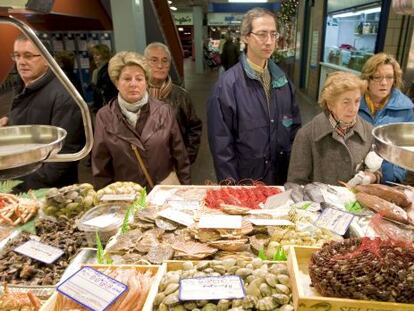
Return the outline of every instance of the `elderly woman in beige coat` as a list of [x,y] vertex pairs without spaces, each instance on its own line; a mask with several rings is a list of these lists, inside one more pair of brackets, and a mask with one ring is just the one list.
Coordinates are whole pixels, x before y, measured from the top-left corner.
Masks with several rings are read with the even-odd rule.
[[[372,126],[358,116],[361,95],[366,91],[366,83],[354,74],[345,72],[336,72],[329,75],[321,93],[320,102],[323,112],[316,116],[313,120],[298,131],[293,144],[288,174],[288,181],[301,184],[305,184],[313,182],[321,182],[334,185],[341,181],[348,181],[363,168],[364,161],[371,148],[373,140],[371,132]],[[367,171],[364,175],[368,183],[378,182],[379,177],[377,173]]]

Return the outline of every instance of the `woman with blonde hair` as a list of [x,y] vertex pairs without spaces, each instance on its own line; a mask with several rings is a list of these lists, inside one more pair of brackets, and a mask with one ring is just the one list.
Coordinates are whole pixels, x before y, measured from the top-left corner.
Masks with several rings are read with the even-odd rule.
[[116,181],[133,181],[150,189],[154,186],[169,179],[169,183],[175,183],[174,178],[181,184],[190,184],[190,163],[184,143],[172,107],[149,96],[147,91],[149,74],[149,70],[145,58],[140,54],[133,52],[120,52],[110,59],[108,69],[111,80],[118,89],[118,96],[98,111],[96,118],[95,137],[92,153],[92,171],[95,185],[98,189]]
[[[402,71],[397,61],[390,55],[383,53],[379,53],[369,58],[362,69],[361,78],[367,81],[368,87],[367,91],[361,100],[359,115],[374,126],[400,122],[414,122],[413,102],[401,92],[402,82]],[[405,179],[406,171],[401,168],[386,161],[384,161],[382,165],[383,182],[391,181],[400,183]]]
[[[358,116],[361,95],[366,91],[366,83],[354,74],[346,72],[334,72],[328,76],[322,90],[319,103],[323,111],[297,132],[293,145],[288,173],[288,181],[303,184],[314,182],[321,182],[329,184],[338,184],[338,181],[348,181],[361,170],[365,158],[369,152],[372,144],[371,125]],[[379,175],[367,172],[368,182],[377,182]]]

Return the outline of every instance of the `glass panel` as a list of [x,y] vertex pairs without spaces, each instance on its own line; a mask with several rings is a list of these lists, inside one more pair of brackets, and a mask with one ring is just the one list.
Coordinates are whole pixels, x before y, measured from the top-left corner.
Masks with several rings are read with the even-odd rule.
[[353,70],[361,71],[363,65],[368,58],[374,54],[377,37],[381,8],[380,6],[376,6],[357,10],[354,9],[337,13],[328,13],[326,24],[326,31],[324,51],[324,62],[346,67]]

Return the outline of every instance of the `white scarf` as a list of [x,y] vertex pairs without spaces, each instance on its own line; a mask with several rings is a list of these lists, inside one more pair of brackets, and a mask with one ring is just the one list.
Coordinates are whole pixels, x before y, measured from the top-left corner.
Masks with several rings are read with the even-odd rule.
[[146,104],[147,104],[149,96],[147,91],[146,91],[143,97],[138,101],[134,103],[129,103],[122,98],[119,92],[118,95],[118,103],[122,113],[125,117],[128,123],[134,127],[135,128],[137,121],[138,120],[141,108]]

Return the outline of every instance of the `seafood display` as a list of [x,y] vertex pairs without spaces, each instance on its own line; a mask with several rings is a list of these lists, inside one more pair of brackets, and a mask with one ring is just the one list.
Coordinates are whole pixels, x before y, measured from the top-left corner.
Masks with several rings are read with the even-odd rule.
[[0,224],[4,223],[10,225],[15,226],[26,223],[36,215],[39,207],[39,202],[34,199],[29,199],[19,198],[12,194],[0,193]]
[[3,293],[0,297],[0,310],[5,311],[35,311],[39,310],[41,306],[41,302],[38,297],[31,292],[23,293],[10,292],[6,282],[4,285]]
[[260,204],[265,202],[268,197],[277,194],[281,192],[281,190],[275,187],[268,187],[260,185],[249,187],[221,187],[217,189],[212,189],[208,190],[204,199],[205,204],[209,208],[218,209],[222,209],[222,204],[226,204],[231,205],[253,209],[258,209]]
[[329,242],[313,254],[309,266],[309,273],[312,284],[320,294],[324,296],[383,301],[407,303],[414,303],[414,249],[412,244],[395,243],[389,240],[363,238],[361,239],[348,239],[341,242]]
[[67,217],[75,217],[94,206],[96,202],[96,193],[92,185],[87,183],[76,184],[60,188],[50,188],[46,194],[46,202],[43,210],[47,215],[54,216],[58,216],[63,215]]
[[[94,268],[107,275],[128,286],[128,290],[124,293],[111,305],[105,310],[112,311],[118,310],[127,311],[137,311],[141,310],[144,304],[153,279],[152,272],[150,271],[141,272],[133,267],[129,268],[118,268],[115,266],[110,266],[103,268]],[[58,294],[54,301],[48,309],[48,310],[52,311],[75,310],[79,311],[84,310],[90,310],[83,307],[74,301],[59,293]]]
[[65,253],[52,264],[47,264],[33,259],[15,252],[14,249],[32,238],[30,234],[23,232],[16,238],[7,243],[0,253],[0,281],[14,284],[37,285],[53,285],[57,283],[71,260],[76,254],[79,249],[87,245],[84,233],[79,231],[72,220],[62,216],[55,220],[44,219],[36,221],[37,238],[44,243],[59,248]]
[[[232,259],[227,259],[220,261],[216,260],[212,261],[202,261],[197,263],[185,262],[182,265],[182,269],[169,271],[164,276],[161,281],[158,288],[158,293],[154,300],[154,310],[162,311],[167,310],[267,310],[293,311],[292,298],[290,283],[287,267],[284,263],[266,263],[257,258],[252,261],[248,261]],[[240,299],[233,299],[185,301],[179,301],[180,280],[190,278],[196,278],[212,276],[223,276],[225,275],[234,275],[239,276],[243,281],[243,285],[245,292],[245,297]]]

